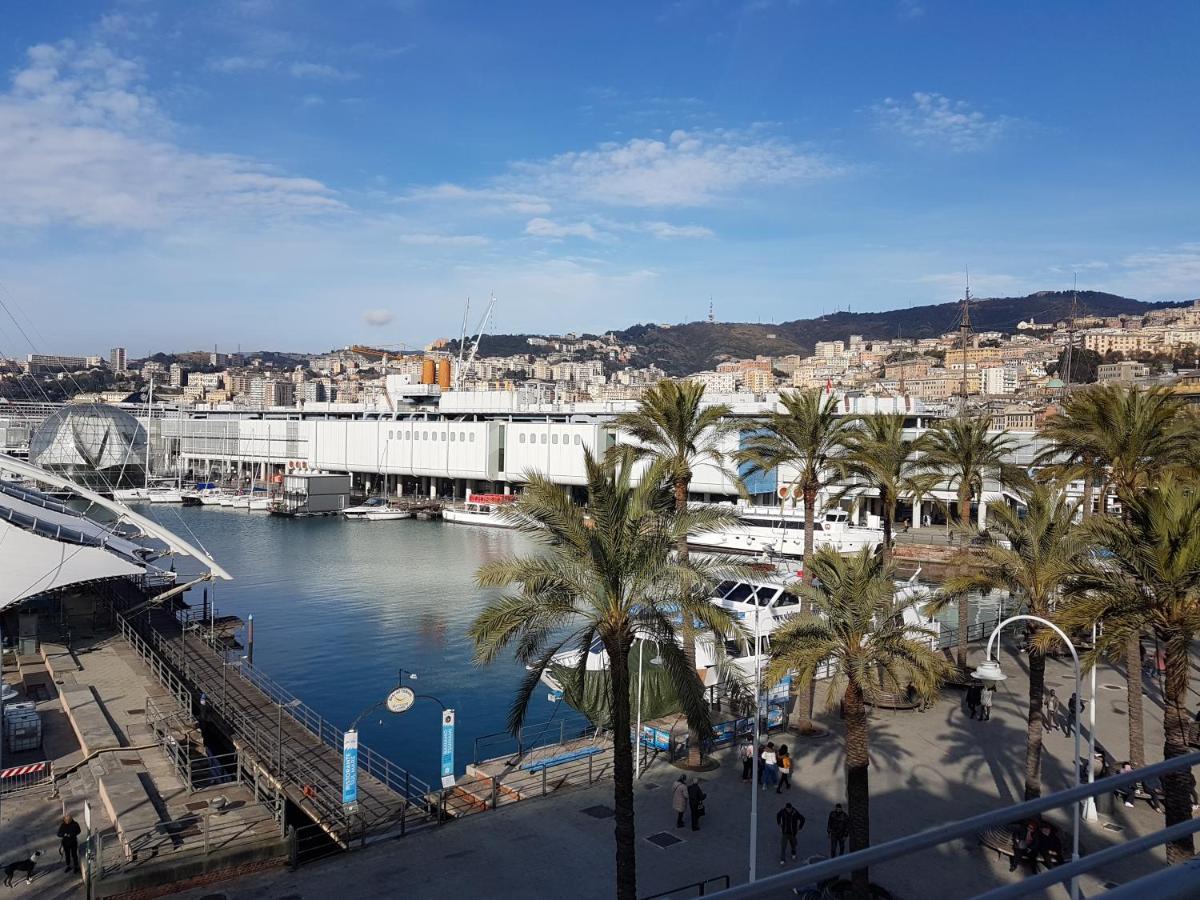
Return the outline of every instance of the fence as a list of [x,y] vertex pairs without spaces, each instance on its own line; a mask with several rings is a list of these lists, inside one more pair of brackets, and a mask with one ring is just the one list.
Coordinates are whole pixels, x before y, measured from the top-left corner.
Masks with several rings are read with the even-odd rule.
[[508,756],[519,756],[536,749],[586,737],[598,738],[600,731],[582,715],[574,718],[562,718],[556,723],[552,720],[542,723],[523,726],[515,735],[510,731],[492,733],[474,738],[473,761],[476,765],[482,760]]
[[151,631],[153,645],[141,636],[129,619],[118,613],[114,613],[122,636],[131,646],[163,687],[167,689],[183,710],[192,709],[192,694],[167,664],[161,653],[161,637],[155,632]]
[[704,880],[691,883],[663,892],[641,898],[641,900],[663,900],[663,898],[678,898],[698,896],[705,896],[713,890],[724,890],[730,887],[730,875],[715,876]]
[[8,796],[23,792],[51,786],[53,779],[52,764],[48,761],[34,763],[12,767],[0,771],[0,796]]

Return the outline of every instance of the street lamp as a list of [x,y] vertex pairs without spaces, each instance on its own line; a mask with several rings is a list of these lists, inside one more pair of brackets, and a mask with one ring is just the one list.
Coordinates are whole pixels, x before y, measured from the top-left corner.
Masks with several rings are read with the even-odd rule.
[[[637,780],[642,776],[643,767],[642,714],[643,666],[645,637],[639,639],[638,691],[637,710],[637,724],[635,742],[635,746],[637,750]],[[651,665],[661,665],[663,661],[662,657],[656,654],[651,660]],[[654,642],[657,648],[657,641]]]
[[[761,694],[761,669],[760,606],[755,597],[754,602],[754,645],[752,657],[754,659],[755,671],[751,792],[752,796],[751,809],[750,837],[749,882],[753,883],[756,879],[757,854],[758,794]],[[774,550],[776,545],[766,542],[760,558],[761,562],[770,564],[769,551]]]
[[[1075,696],[1077,703],[1082,692],[1079,657],[1073,644],[1061,629],[1046,619],[1033,615],[1024,614],[1013,616],[999,623],[989,637],[984,661],[972,672],[972,676],[980,681],[995,682],[1006,680],[998,660],[993,657],[993,648],[1001,631],[1006,625],[1018,621],[1032,621],[1052,629],[1069,649],[1072,655],[1075,686]],[[1079,803],[1072,803],[1072,828],[1073,834],[1072,861],[1079,860],[1079,837],[1081,812]],[[1083,784],[1082,772],[1079,767],[1080,735],[1078,710],[1076,717],[1074,733],[1074,762],[1078,786]],[[1079,900],[1078,876],[1073,876],[1071,880],[1071,900]],[[1090,740],[1094,742],[1094,726]],[[1091,769],[1091,755],[1088,764]]]

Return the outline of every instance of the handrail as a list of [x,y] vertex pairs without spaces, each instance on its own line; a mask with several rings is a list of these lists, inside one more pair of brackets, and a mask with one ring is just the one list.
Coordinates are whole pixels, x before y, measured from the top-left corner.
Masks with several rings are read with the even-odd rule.
[[[1037,814],[1140,782],[1151,776],[1158,776],[1200,765],[1200,751],[1166,760],[1126,773],[1121,773],[1031,800],[932,828],[834,858],[731,888],[718,895],[729,900],[777,897],[781,890],[835,878],[862,868],[933,847],[967,836],[977,835],[993,827],[1002,827]],[[1054,869],[1054,882],[1062,880],[1066,865]],[[1101,855],[1097,852],[1079,861],[1093,863]],[[1196,830],[1200,830],[1200,820],[1189,820]],[[1020,884],[1023,889],[1034,881],[1031,877]],[[1162,841],[1163,831],[1155,835]]]
[[686,884],[674,889],[640,898],[643,900],[660,900],[693,888],[699,888],[697,896],[705,896],[708,885],[714,882],[723,882],[723,889],[728,889],[730,885],[730,877],[727,873],[698,881]]

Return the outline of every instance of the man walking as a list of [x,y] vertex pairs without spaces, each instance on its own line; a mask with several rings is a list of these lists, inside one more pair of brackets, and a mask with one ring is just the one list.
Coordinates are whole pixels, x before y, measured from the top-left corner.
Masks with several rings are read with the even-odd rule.
[[698,831],[700,818],[706,813],[704,802],[706,795],[700,787],[701,780],[696,777],[687,788],[687,794],[691,820],[691,830]]
[[842,804],[838,803],[828,816],[827,831],[830,842],[830,859],[842,855],[846,852],[845,847],[848,830],[848,817],[843,809]]
[[778,782],[778,756],[773,742],[768,742],[764,751],[762,759],[765,772],[763,783],[763,790],[775,786]]
[[786,852],[790,846],[792,859],[796,860],[797,838],[798,831],[804,827],[805,817],[788,801],[777,814],[777,822],[781,828],[780,865],[784,865]]
[[72,816],[68,814],[63,817],[57,833],[61,843],[61,848],[64,859],[65,867],[64,871],[70,873],[79,871],[78,840],[81,830],[78,823],[74,821]]
[[1078,698],[1076,693],[1073,692],[1067,703],[1067,717],[1063,729],[1065,734],[1070,734],[1072,730],[1078,726],[1078,719],[1084,708],[1084,701]]
[[673,790],[672,803],[672,807],[676,814],[676,828],[684,828],[684,814],[688,806],[688,789],[686,784],[687,778],[686,774],[681,774],[676,783]]
[[1061,702],[1057,696],[1055,690],[1051,688],[1044,699],[1043,706],[1043,726],[1046,730],[1051,731],[1057,730],[1060,724]]

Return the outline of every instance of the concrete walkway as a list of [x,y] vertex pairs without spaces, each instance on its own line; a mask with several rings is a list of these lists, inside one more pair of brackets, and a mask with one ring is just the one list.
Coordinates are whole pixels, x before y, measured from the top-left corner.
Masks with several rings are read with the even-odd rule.
[[[304,868],[297,873],[261,875],[183,895],[193,900],[219,893],[233,900],[318,900],[348,892],[357,899],[396,897],[609,897],[613,895],[614,859],[611,780],[596,785],[506,807],[392,843]],[[1022,796],[1027,683],[1022,655],[1009,651],[1003,660],[1009,678],[998,694],[991,722],[970,721],[952,692],[926,712],[877,712],[872,719],[872,840],[876,843],[1018,801]],[[669,791],[679,771],[658,763],[636,786],[639,891],[644,896],[727,874],[735,884],[748,879],[750,788],[740,780],[740,767],[726,752],[720,770],[702,775],[708,813],[699,832],[675,829]],[[799,840],[799,859],[829,852],[823,823],[833,803],[843,799],[843,742],[837,716],[823,716],[833,735],[816,741],[783,736],[796,757],[795,787],[787,797],[760,790],[758,874],[779,873],[779,834],[773,819],[788,798],[808,818]],[[872,870],[872,878],[907,900],[968,897],[1022,876],[972,839],[958,841]],[[1105,666],[1098,676],[1097,730],[1099,743],[1119,760],[1127,755],[1123,677]],[[1085,827],[1083,845],[1091,852],[1162,827],[1162,817],[1141,805]],[[1072,777],[1072,739],[1060,731],[1046,737],[1043,782],[1046,792],[1066,788]],[[1160,866],[1162,850],[1082,880],[1084,894],[1094,894],[1104,882],[1124,882]],[[1147,680],[1147,756],[1152,761],[1161,757],[1161,701],[1157,686]],[[1074,688],[1068,663],[1050,661],[1047,680],[1065,700]],[[661,849],[645,839],[661,831],[681,841]],[[1040,896],[1066,897],[1062,887]],[[1052,817],[1067,825],[1067,813]]]

